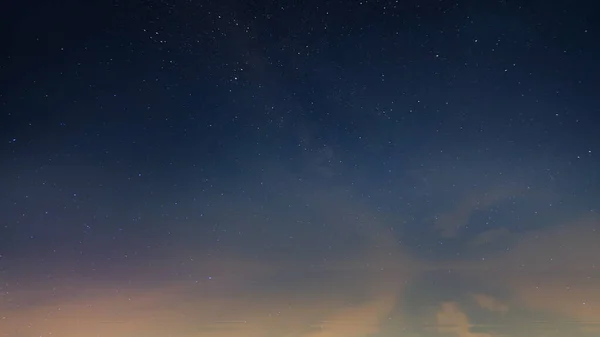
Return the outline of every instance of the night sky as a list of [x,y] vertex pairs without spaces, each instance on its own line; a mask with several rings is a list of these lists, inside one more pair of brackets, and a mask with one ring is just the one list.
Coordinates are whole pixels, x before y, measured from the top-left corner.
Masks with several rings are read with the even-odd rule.
[[600,12],[592,1],[448,1],[444,0],[346,1],[179,0],[43,1],[6,1],[0,16],[0,337],[599,337],[600,333]]

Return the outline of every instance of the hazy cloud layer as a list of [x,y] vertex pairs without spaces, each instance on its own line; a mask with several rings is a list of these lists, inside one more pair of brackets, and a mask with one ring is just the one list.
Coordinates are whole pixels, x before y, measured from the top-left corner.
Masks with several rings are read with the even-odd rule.
[[[571,221],[517,233],[504,228],[483,230],[466,241],[465,250],[473,250],[470,254],[449,256],[442,260],[421,256],[402,235],[398,223],[410,226],[411,215],[387,212],[375,207],[368,198],[351,185],[312,183],[274,166],[268,171],[262,170],[260,181],[271,188],[263,196],[278,198],[279,204],[267,206],[258,200],[214,197],[211,206],[197,221],[227,223],[232,233],[224,234],[218,249],[202,242],[199,229],[191,224],[173,231],[173,238],[166,238],[163,258],[129,258],[102,266],[106,276],[82,278],[88,267],[62,265],[61,277],[47,281],[32,279],[30,288],[2,293],[0,300],[0,336],[52,336],[74,337],[104,335],[119,337],[146,336],[150,337],[237,336],[343,337],[396,336],[403,333],[410,337],[436,336],[477,337],[522,336],[523,330],[555,327],[576,337],[597,333],[600,314],[600,284],[597,269],[600,264],[600,222],[596,213],[574,214]],[[473,212],[511,198],[523,190],[519,186],[491,190],[457,200],[456,209],[442,214],[432,228],[446,238],[455,240]],[[297,222],[297,234],[283,236],[272,230],[261,232],[265,222]],[[272,243],[282,254],[266,256],[252,239],[253,235],[272,235]],[[331,237],[323,242],[312,236],[304,236],[302,231],[320,232]],[[502,241],[503,249],[483,250],[477,257],[477,250]],[[38,273],[24,267],[21,272],[32,277]],[[148,283],[145,275],[165,275]],[[306,247],[313,247],[315,254],[300,254]],[[406,306],[408,298],[419,305]]]

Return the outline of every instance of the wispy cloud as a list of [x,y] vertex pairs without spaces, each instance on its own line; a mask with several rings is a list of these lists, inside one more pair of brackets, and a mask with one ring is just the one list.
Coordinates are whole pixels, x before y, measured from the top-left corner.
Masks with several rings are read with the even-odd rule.
[[472,294],[472,297],[479,307],[490,311],[503,313],[508,311],[509,309],[508,305],[491,296],[483,294]]
[[503,185],[485,192],[472,193],[466,197],[455,206],[455,208],[436,217],[435,228],[439,233],[439,235],[445,238],[455,238],[459,233],[468,223],[472,215],[477,211],[486,209],[496,204],[509,199],[517,197],[524,190],[516,186],[507,185]]
[[493,335],[486,333],[482,333],[472,332],[471,329],[473,326],[470,322],[468,317],[460,308],[457,303],[451,302],[447,302],[442,304],[440,309],[436,315],[437,328],[439,332],[452,334],[457,337],[493,337]]

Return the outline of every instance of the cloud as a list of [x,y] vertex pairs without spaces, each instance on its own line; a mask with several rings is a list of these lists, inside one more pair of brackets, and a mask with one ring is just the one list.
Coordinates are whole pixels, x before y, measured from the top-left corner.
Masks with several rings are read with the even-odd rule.
[[581,328],[600,332],[600,255],[600,217],[593,215],[587,215],[569,224],[549,229],[531,232],[521,237],[511,253],[503,257],[498,257],[498,264],[507,269],[512,267],[513,271],[503,278],[512,288],[518,303],[523,307],[552,313],[573,322],[581,322]]
[[[120,261],[105,280],[80,279],[75,269],[68,274],[69,286],[42,282],[22,292],[12,291],[0,298],[0,336],[59,335],[65,337],[107,335],[116,337],[159,336],[263,337],[273,335],[291,337],[365,337],[388,333],[389,318],[423,317],[421,309],[436,322],[438,332],[461,337],[493,337],[493,332],[476,332],[473,320],[482,318],[461,310],[465,292],[491,322],[510,323],[514,315],[539,312],[577,323],[586,331],[598,331],[593,323],[600,314],[600,287],[595,270],[600,264],[599,218],[588,216],[563,226],[517,234],[501,228],[483,232],[472,241],[470,248],[505,238],[515,245],[508,251],[486,253],[485,258],[462,258],[452,261],[420,260],[399,243],[401,238],[390,229],[399,217],[376,209],[349,186],[338,187],[302,181],[289,172],[267,169],[263,196],[284,204],[230,197],[214,199],[202,219],[229,229],[232,234],[208,249],[196,242],[199,224],[181,226],[165,259],[137,260],[128,264]],[[442,235],[456,236],[474,212],[517,195],[519,189],[511,187],[472,195],[436,223]],[[460,281],[473,282],[473,288],[435,278],[436,293],[418,290],[410,307],[405,300],[405,285],[432,268],[443,270]],[[280,254],[277,249],[261,249],[258,245],[272,244],[263,237],[277,231],[273,223],[285,226],[284,235],[295,234],[296,247]],[[332,234],[332,249],[327,251],[327,241],[316,246],[320,226]],[[257,230],[265,227],[262,221],[268,216],[271,223],[268,234]],[[418,336],[424,322],[415,322],[414,333]],[[360,243],[348,243],[347,237],[361,237]],[[300,238],[305,225],[312,235]],[[502,289],[502,297],[489,289]],[[287,249],[288,241],[276,243]],[[323,249],[315,254],[309,254],[312,250]],[[13,279],[26,279],[20,274]],[[323,158],[331,157],[326,150]]]
[[480,333],[472,332],[471,329],[473,326],[469,321],[469,319],[465,313],[461,310],[457,303],[453,302],[442,303],[440,311],[436,315],[437,328],[440,333],[451,333],[458,337],[494,337],[490,334],[486,333]]
[[504,313],[509,310],[509,306],[501,302],[493,297],[483,294],[472,294],[472,297],[477,304],[482,308],[491,311]]
[[514,197],[520,194],[523,189],[512,185],[503,185],[485,192],[473,193],[464,198],[453,210],[443,213],[436,217],[435,226],[434,228],[438,231],[439,235],[445,238],[452,238],[457,237],[460,230],[468,224],[469,220],[474,213],[479,210],[484,210],[496,204]]
[[[303,337],[356,337],[369,336],[380,331],[382,322],[388,318],[397,308],[398,304],[402,299],[404,286],[416,270],[415,262],[397,242],[383,219],[366,204],[355,198],[351,190],[336,188],[311,195],[311,202],[321,205],[325,211],[321,217],[326,221],[341,226],[340,230],[362,232],[368,243],[361,256],[351,259],[341,257],[331,262],[330,267],[356,271],[359,274],[367,275],[367,281],[364,285],[366,292],[366,299],[358,304],[337,308],[325,317],[324,321],[317,324],[316,329]],[[341,283],[348,281],[340,279]]]
[[[600,217],[594,214],[585,214],[564,225],[511,235],[511,239],[516,243],[507,251],[499,252],[484,259],[480,258],[456,261],[451,267],[465,277],[478,280],[487,286],[505,290],[510,295],[506,300],[506,305],[519,310],[559,318],[550,324],[562,324],[570,321],[582,331],[600,332],[600,247]],[[500,306],[488,298],[473,298],[483,307],[493,308],[500,312],[509,307]]]

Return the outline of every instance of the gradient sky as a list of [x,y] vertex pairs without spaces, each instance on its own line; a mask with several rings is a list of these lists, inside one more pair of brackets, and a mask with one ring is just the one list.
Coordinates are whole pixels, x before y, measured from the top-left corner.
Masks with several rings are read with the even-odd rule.
[[600,109],[600,17],[593,1],[240,1],[133,0],[37,2],[8,3],[0,14],[0,337],[600,337]]

